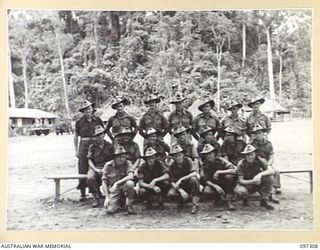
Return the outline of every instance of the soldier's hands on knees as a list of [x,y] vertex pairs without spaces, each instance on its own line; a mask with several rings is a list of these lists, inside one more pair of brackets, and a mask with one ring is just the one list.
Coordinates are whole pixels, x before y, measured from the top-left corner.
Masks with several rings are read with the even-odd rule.
[[158,186],[154,186],[154,188],[153,189],[155,193],[160,193],[161,191],[161,190]]

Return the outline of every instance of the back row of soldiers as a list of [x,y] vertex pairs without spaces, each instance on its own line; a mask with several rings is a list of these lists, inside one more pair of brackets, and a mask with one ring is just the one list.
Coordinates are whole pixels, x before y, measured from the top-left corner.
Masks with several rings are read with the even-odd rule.
[[[220,121],[212,112],[215,105],[214,101],[209,99],[203,101],[198,108],[201,112],[196,118],[184,107],[183,102],[187,99],[178,92],[170,103],[175,105],[175,110],[166,118],[157,108],[160,98],[152,94],[144,102],[149,110],[142,116],[138,126],[134,118],[125,111],[125,106],[131,104],[127,98],[119,98],[111,106],[117,112],[109,120],[105,129],[101,119],[94,115],[95,105],[86,100],[79,110],[84,115],[76,122],[74,142],[76,155],[79,159],[79,174],[87,174],[87,180],[80,180],[78,187],[81,193],[80,201],[86,200],[86,186],[88,186],[93,198],[92,207],[98,207],[103,196],[99,189],[102,183],[105,195],[105,205],[108,213],[113,213],[122,208],[124,204],[129,214],[134,213],[132,204],[138,192],[140,199],[147,201],[147,207],[151,209],[153,200],[158,199],[158,209],[164,209],[163,196],[168,196],[178,200],[181,206],[191,198],[193,204],[191,212],[196,213],[199,208],[199,197],[201,193],[207,196],[214,196],[217,201],[224,201],[230,211],[235,209],[231,202],[236,195],[243,198],[244,205],[248,204],[249,193],[259,191],[261,195],[261,205],[269,209],[274,208],[266,201],[279,202],[274,196],[274,192],[280,193],[280,183],[279,172],[273,168],[274,154],[271,142],[266,139],[266,135],[271,132],[271,123],[269,118],[260,112],[260,106],[264,102],[264,98],[257,98],[248,103],[253,110],[247,118],[239,116],[240,103],[231,100],[226,109],[231,113]],[[138,132],[144,139],[142,157],[138,144],[132,140]],[[171,136],[171,148],[164,142],[163,138],[168,132]],[[113,143],[104,140],[105,132]],[[192,140],[192,136],[198,141],[197,147]],[[221,137],[222,145],[218,142]]]

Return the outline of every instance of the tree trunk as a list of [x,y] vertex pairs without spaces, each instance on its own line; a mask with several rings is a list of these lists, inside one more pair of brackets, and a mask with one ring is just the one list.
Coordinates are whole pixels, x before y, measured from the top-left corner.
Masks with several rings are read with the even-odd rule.
[[279,101],[280,105],[282,101],[282,56],[280,51],[279,53]]
[[242,28],[242,69],[245,65],[246,55],[246,25],[243,21]]
[[221,66],[222,50],[222,44],[221,46],[217,45],[216,44],[217,56],[218,66],[217,68],[218,72],[217,87],[217,110],[219,113],[220,109],[220,89],[221,73]]
[[13,81],[12,72],[11,58],[11,54],[9,44],[8,47],[8,60],[9,72],[8,76],[9,84],[9,100],[10,106],[11,108],[15,108],[15,94]]
[[24,107],[27,108],[29,107],[29,102],[28,89],[27,74],[26,75],[27,65],[26,58],[24,55],[22,60],[23,68],[23,75],[24,87],[25,103]]
[[111,22],[111,41],[114,46],[118,45],[120,38],[120,30],[119,17],[118,12],[114,11],[110,11],[109,14],[109,15]]
[[63,59],[62,53],[61,46],[59,39],[59,38],[56,34],[56,39],[58,47],[59,58],[61,67],[61,73],[63,85],[63,89],[65,102],[65,105],[67,113],[67,118],[71,118],[69,106],[67,90],[65,76],[64,68]]
[[268,64],[268,68],[269,84],[269,88],[270,96],[271,100],[274,100],[275,98],[274,79],[273,76],[273,71],[272,54],[271,45],[270,28],[268,27],[266,27],[267,39],[267,48]]
[[94,18],[94,32],[95,48],[95,66],[98,67],[100,66],[101,62],[101,58],[99,45],[98,32],[98,24],[99,12],[96,12]]

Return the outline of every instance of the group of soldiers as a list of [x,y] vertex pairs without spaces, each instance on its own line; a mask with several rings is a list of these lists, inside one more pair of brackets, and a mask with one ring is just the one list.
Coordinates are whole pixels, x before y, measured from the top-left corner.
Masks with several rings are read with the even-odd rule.
[[[264,98],[255,98],[247,104],[253,110],[248,117],[244,117],[238,113],[243,105],[235,101],[228,102],[226,109],[230,113],[220,121],[213,111],[215,104],[214,100],[208,98],[202,101],[198,108],[202,112],[194,118],[184,105],[186,98],[179,91],[170,101],[175,107],[167,119],[157,106],[162,100],[156,95],[149,95],[144,102],[148,109],[137,124],[136,119],[125,112],[125,108],[131,101],[124,97],[119,98],[110,106],[117,111],[109,120],[105,128],[102,120],[95,115],[95,104],[85,100],[79,111],[84,114],[75,124],[74,146],[79,162],[79,174],[87,174],[87,179],[79,181],[78,189],[81,193],[80,201],[86,201],[86,188],[88,186],[93,198],[92,207],[100,207],[100,200],[104,198],[104,206],[108,215],[124,209],[130,214],[134,214],[133,202],[138,200],[144,202],[148,210],[154,208],[163,210],[166,197],[177,202],[180,208],[191,199],[192,203],[191,214],[198,213],[200,197],[214,198],[215,202],[225,204],[226,208],[231,211],[236,209],[232,202],[237,199],[242,199],[244,206],[248,206],[249,194],[259,191],[261,198],[261,206],[270,209],[274,208],[269,202],[278,204],[279,200],[275,198],[275,194],[280,194],[280,174],[273,166],[274,160],[274,153],[272,143],[266,138],[271,130],[271,123],[269,118],[260,111],[260,107],[264,102]],[[138,144],[133,140],[138,132],[143,138],[143,153],[141,154]],[[171,146],[164,142],[164,137],[169,133],[171,137]],[[104,139],[106,134],[110,137],[111,143]]]

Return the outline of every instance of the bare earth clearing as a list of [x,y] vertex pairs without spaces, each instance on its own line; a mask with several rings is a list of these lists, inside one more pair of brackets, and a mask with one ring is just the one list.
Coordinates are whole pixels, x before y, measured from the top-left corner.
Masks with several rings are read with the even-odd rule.
[[[84,203],[76,202],[79,197],[79,192],[74,189],[62,196],[63,201],[58,203],[52,203],[54,191],[54,184],[52,180],[45,180],[44,176],[59,174],[77,174],[76,161],[74,154],[72,135],[59,135],[51,134],[47,136],[35,136],[10,138],[8,144],[7,226],[7,230],[61,230],[112,229],[253,229],[296,230],[312,230],[314,226],[313,195],[309,192],[308,174],[291,175],[298,180],[282,175],[283,194],[279,196],[281,204],[275,206],[275,210],[270,212],[259,207],[259,202],[254,196],[250,202],[250,207],[243,208],[240,201],[234,202],[238,209],[234,212],[224,211],[223,207],[213,207],[211,200],[200,204],[200,211],[195,215],[190,215],[191,203],[179,211],[174,203],[167,203],[165,211],[147,211],[142,204],[135,204],[137,215],[128,216],[124,213],[120,213],[107,217],[102,207],[95,209],[91,208],[90,202]],[[276,165],[279,170],[292,169],[312,169],[312,120],[307,120],[280,122],[274,123],[270,138],[273,143],[276,154]],[[62,192],[74,187],[78,184],[76,180],[61,181]],[[141,145],[141,138],[136,139]]]

